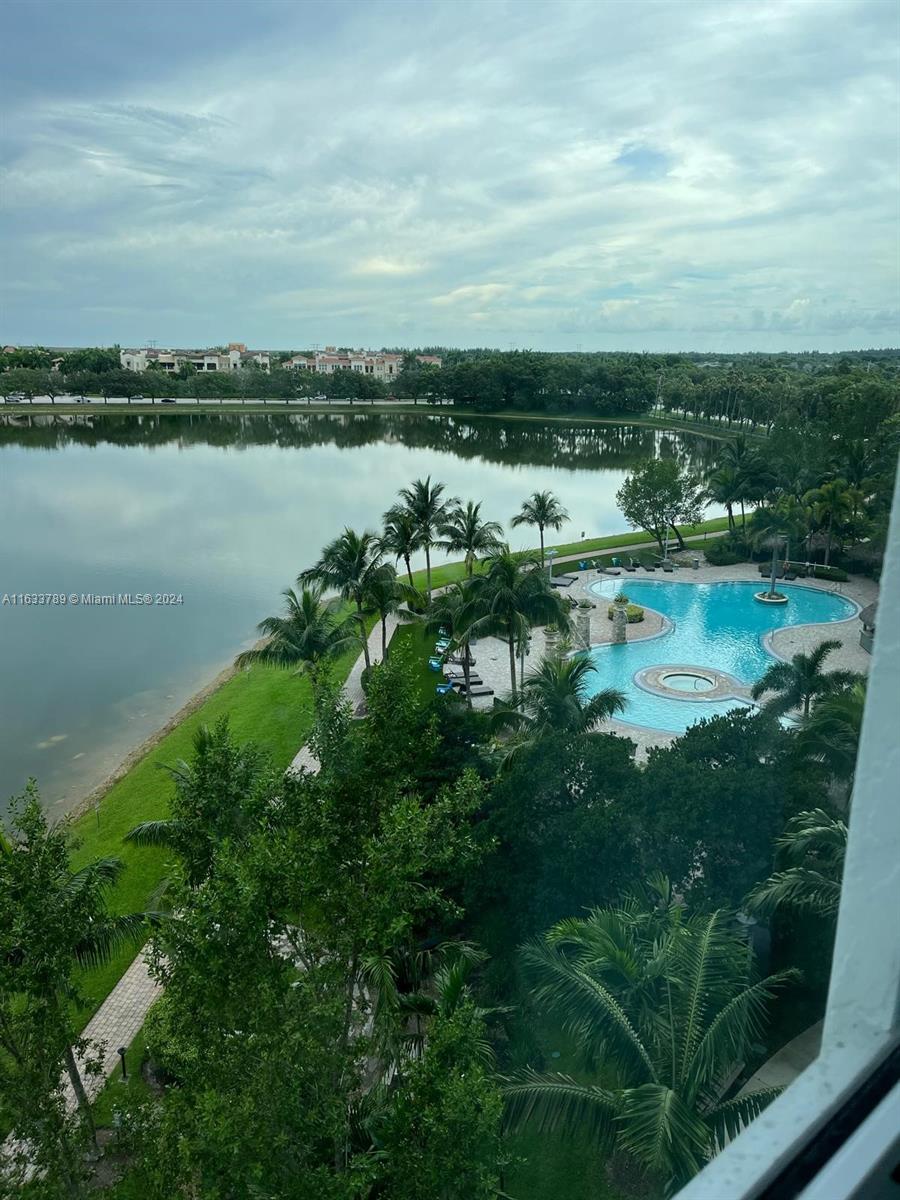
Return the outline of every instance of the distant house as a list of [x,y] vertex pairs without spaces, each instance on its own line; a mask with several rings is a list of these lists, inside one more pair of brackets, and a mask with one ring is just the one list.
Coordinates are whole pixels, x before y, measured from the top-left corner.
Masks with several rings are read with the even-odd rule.
[[[395,379],[403,370],[403,354],[361,350],[338,351],[336,347],[326,346],[323,352],[316,351],[311,355],[296,355],[282,363],[286,369],[311,371],[320,374],[332,374],[338,371],[347,370],[366,375],[384,381]],[[438,355],[416,356],[419,362],[441,367],[442,361]]]
[[249,365],[255,365],[269,372],[271,365],[271,356],[269,351],[248,351],[244,343],[230,343],[226,350],[216,349],[201,350],[181,349],[125,349],[120,352],[120,362],[123,368],[137,372],[143,372],[152,364],[157,364],[165,373],[175,374],[186,364],[193,366],[196,371],[201,372],[236,370]]

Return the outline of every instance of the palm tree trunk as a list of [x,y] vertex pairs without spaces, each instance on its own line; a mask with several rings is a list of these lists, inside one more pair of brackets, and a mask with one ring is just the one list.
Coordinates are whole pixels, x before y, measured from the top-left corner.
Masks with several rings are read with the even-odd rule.
[[411,570],[410,556],[408,554],[404,554],[403,556],[410,586],[414,586],[413,578]]
[[726,506],[728,521],[729,531],[733,532],[735,528],[735,523],[732,504],[731,502],[726,502]]
[[539,525],[540,545],[540,556],[542,569],[545,564],[544,531],[543,525]]
[[371,666],[368,644],[368,639],[361,602],[357,599],[357,612],[363,646],[363,651],[365,666],[367,669]]
[[516,662],[515,643],[512,628],[508,627],[508,641],[511,682],[511,696],[514,703],[517,696]]
[[427,596],[430,602],[432,594],[431,579],[430,545],[430,544],[427,541],[425,545],[426,561]]
[[685,543],[682,535],[676,524],[672,522],[671,527],[676,536],[679,550],[685,550]]
[[825,567],[829,565],[832,535],[833,519],[834,514],[832,510],[829,514],[828,524],[826,534],[826,542],[824,562]]
[[94,1146],[99,1149],[97,1142],[96,1129],[90,1105],[83,1084],[77,1063],[71,1047],[67,1045],[64,1055],[65,1066],[79,1107],[87,1125]]
[[463,645],[463,672],[466,691],[466,705],[470,710],[472,707],[472,701],[470,691],[470,649],[468,641]]
[[382,661],[386,661],[387,646],[386,625],[387,617],[387,613],[382,613],[381,616],[382,640]]
[[774,596],[776,591],[775,587],[777,571],[777,563],[778,543],[776,538],[773,548],[771,571],[770,588],[769,595]]

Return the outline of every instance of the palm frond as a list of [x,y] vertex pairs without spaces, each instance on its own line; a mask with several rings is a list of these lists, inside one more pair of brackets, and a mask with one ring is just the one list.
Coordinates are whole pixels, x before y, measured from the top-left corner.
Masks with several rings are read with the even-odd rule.
[[775,1099],[783,1092],[782,1086],[762,1089],[733,1098],[707,1111],[705,1118],[710,1128],[717,1147],[721,1148],[728,1141],[733,1139]]
[[602,1045],[607,1056],[654,1081],[657,1077],[654,1064],[638,1033],[621,1004],[607,987],[571,961],[555,948],[539,940],[526,945],[522,953],[526,966],[535,978],[534,998],[557,1011],[589,1052],[597,1050]]
[[542,1132],[561,1131],[570,1135],[584,1131],[602,1144],[611,1146],[615,1139],[615,1123],[620,1111],[620,1100],[616,1094],[598,1086],[582,1084],[564,1073],[541,1073],[526,1069],[505,1080],[500,1087],[507,1101],[507,1120],[514,1129],[533,1120]]
[[104,964],[119,947],[136,942],[147,934],[148,923],[155,920],[149,914],[131,914],[127,915],[108,917],[93,924],[76,948],[76,957],[81,966],[92,967]]
[[758,1039],[762,1032],[766,1007],[779,987],[799,981],[800,972],[788,969],[746,986],[722,1007],[710,1023],[698,1043],[685,1071],[685,1087],[693,1097],[697,1097],[705,1084],[726,1065],[736,1063],[745,1052],[747,1043]]
[[86,887],[100,886],[104,890],[114,885],[120,876],[124,868],[124,863],[119,859],[112,856],[96,860],[72,874],[63,887],[62,892],[68,898],[73,898],[81,892]]
[[809,912],[823,916],[834,916],[839,908],[841,889],[840,878],[836,879],[810,867],[796,866],[775,873],[754,888],[747,897],[746,904],[749,911],[768,915],[780,907]]
[[163,819],[143,822],[131,829],[124,835],[123,840],[141,846],[165,846],[170,847],[176,844],[178,836],[184,829],[184,823],[174,819]]
[[685,1103],[677,1092],[661,1084],[652,1083],[624,1090],[622,1111],[618,1123],[619,1145],[647,1170],[661,1177],[671,1187],[695,1174],[708,1156],[710,1139],[707,1125],[694,1109]]

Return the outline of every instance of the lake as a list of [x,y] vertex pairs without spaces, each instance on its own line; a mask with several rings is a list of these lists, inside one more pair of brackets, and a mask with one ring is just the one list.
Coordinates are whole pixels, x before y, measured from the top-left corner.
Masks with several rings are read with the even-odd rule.
[[[0,420],[0,480],[4,509],[0,533],[0,593],[171,594],[184,600],[166,607],[0,606],[0,797],[4,803],[35,775],[47,808],[58,814],[70,808],[112,772],[124,757],[255,639],[256,622],[279,609],[279,594],[345,525],[374,528],[402,485],[427,474],[446,483],[450,494],[484,501],[483,515],[507,526],[525,495],[552,488],[572,516],[555,541],[620,532],[625,526],[613,499],[631,464],[654,455],[674,456],[701,470],[714,460],[717,444],[697,437],[636,427],[373,413],[367,414],[64,416],[4,415]],[[536,543],[536,531],[524,528],[508,531],[515,549]]]

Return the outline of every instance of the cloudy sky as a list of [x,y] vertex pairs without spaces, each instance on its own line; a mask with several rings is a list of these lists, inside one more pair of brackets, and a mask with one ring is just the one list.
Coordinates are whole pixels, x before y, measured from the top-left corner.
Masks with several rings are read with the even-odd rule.
[[205,345],[240,339],[255,347],[304,348],[316,343],[391,345],[453,344],[546,349],[824,349],[895,345],[900,341],[898,13],[894,0],[482,0],[330,1],[262,0],[5,0],[0,131],[2,304],[0,339],[16,343]]

